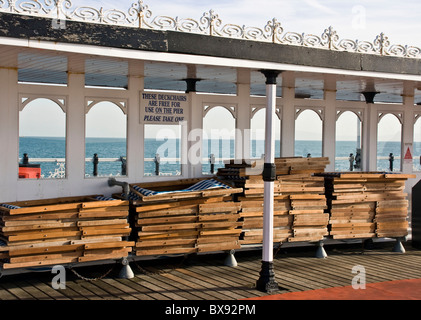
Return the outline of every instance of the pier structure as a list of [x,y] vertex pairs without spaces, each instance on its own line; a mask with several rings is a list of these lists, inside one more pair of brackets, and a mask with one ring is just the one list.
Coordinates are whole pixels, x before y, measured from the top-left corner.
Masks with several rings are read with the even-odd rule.
[[[37,198],[49,198],[95,193],[110,194],[117,190],[108,188],[107,177],[85,177],[85,156],[85,117],[94,106],[107,101],[123,112],[127,120],[127,144],[126,175],[119,178],[126,182],[132,182],[201,177],[203,162],[189,158],[201,137],[190,134],[202,128],[205,119],[212,109],[222,107],[235,123],[235,159],[249,158],[249,132],[254,114],[266,107],[265,70],[279,71],[276,88],[276,121],[280,126],[280,156],[294,156],[295,121],[306,110],[313,110],[321,120],[323,128],[322,153],[331,160],[328,171],[335,170],[335,133],[337,120],[347,111],[353,112],[361,122],[361,171],[377,171],[377,127],[383,117],[392,114],[401,124],[401,143],[400,166],[394,169],[404,173],[413,173],[414,126],[420,115],[420,48],[392,45],[386,35],[381,34],[372,42],[340,39],[332,27],[327,28],[320,37],[285,31],[275,18],[265,28],[241,27],[226,23],[212,10],[197,20],[155,16],[143,1],[135,2],[128,11],[71,6],[59,2],[55,5],[34,1],[32,7],[27,4],[0,4],[0,50],[2,58],[0,62],[1,99],[0,104],[0,130],[2,191],[0,201],[14,201]],[[60,179],[18,179],[19,119],[22,110],[32,102],[40,99],[52,100],[65,115],[66,129],[65,175]],[[145,176],[144,155],[145,127],[152,124],[181,126],[180,174],[176,176]],[[411,179],[406,187],[409,194],[416,179]],[[199,159],[209,159],[210,154],[199,154]]]
[[[86,156],[85,151],[86,123],[89,112],[104,102],[110,103],[125,116],[127,145],[124,172],[118,179],[121,183],[132,183],[205,177],[203,158],[208,166],[210,154],[204,154],[200,146],[204,136],[204,120],[215,108],[222,108],[235,125],[235,160],[248,159],[250,155],[250,132],[252,119],[261,109],[270,110],[271,125],[280,125],[279,137],[275,137],[273,129],[267,134],[264,177],[267,198],[273,197],[271,190],[274,140],[280,140],[280,157],[295,156],[295,124],[300,115],[310,109],[322,121],[322,156],[331,159],[326,171],[335,171],[335,150],[337,122],[344,113],[352,112],[360,124],[360,171],[377,171],[378,125],[386,115],[393,115],[401,125],[401,143],[400,166],[394,168],[401,173],[416,173],[418,179],[407,180],[406,191],[410,197],[412,188],[421,175],[414,171],[414,128],[421,114],[421,49],[391,44],[383,32],[372,42],[341,39],[331,26],[318,36],[287,32],[275,18],[262,28],[237,26],[224,23],[212,9],[199,20],[155,16],[142,1],[137,1],[126,13],[121,10],[72,6],[71,1],[27,1],[20,4],[14,2],[0,3],[0,147],[1,202],[8,202],[99,194],[107,196],[122,190],[117,186],[110,188],[107,176],[85,177]],[[65,116],[65,174],[57,179],[19,179],[19,130],[21,113],[32,103],[41,99],[52,101]],[[145,139],[151,126],[176,127],[180,135],[180,174],[172,176],[145,175]],[[265,234],[263,265],[271,279],[272,234]],[[271,230],[271,203],[265,209],[265,230]],[[162,165],[164,155],[157,154],[154,161]]]

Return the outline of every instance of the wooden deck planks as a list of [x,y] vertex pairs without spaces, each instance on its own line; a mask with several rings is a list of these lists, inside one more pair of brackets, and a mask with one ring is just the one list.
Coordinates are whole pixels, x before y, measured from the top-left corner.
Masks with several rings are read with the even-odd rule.
[[50,298],[49,296],[35,286],[33,286],[24,281],[18,281],[14,283],[16,284],[15,285],[19,287],[26,292],[32,296],[32,297],[37,299],[38,300],[49,300]]
[[159,293],[154,293],[154,291],[150,289],[146,286],[142,285],[142,281],[137,276],[133,279],[119,279],[119,281],[128,287],[133,289],[137,291],[136,297],[140,300],[168,300],[171,299]]
[[13,300],[18,299],[18,297],[12,293],[7,290],[7,286],[0,285],[0,300]]
[[178,287],[171,281],[159,275],[150,275],[148,276],[152,279],[150,280],[153,281],[158,284],[162,291],[163,292],[165,292],[165,295],[175,300],[197,300],[198,298],[194,295],[187,291],[183,291]]
[[[315,285],[319,288],[325,288],[333,286],[343,286],[345,282],[337,277],[337,276],[329,274],[329,273],[322,269],[320,265],[311,268],[311,266],[303,265],[296,265],[292,259],[291,265],[288,269],[288,273],[286,275],[282,270],[286,268],[284,264],[275,265],[281,277],[284,276],[290,277],[293,275],[306,281],[306,284],[310,283]],[[292,267],[293,263],[296,267]]]
[[[103,279],[91,282],[80,279],[68,271],[65,291],[51,289],[52,276],[47,273],[6,276],[0,279],[0,300],[58,300],[62,299],[75,300],[231,300],[265,296],[265,293],[256,290],[255,285],[261,266],[261,258],[259,250],[250,252],[237,252],[236,257],[238,265],[235,269],[221,265],[224,258],[220,255],[192,256],[187,264],[177,264],[171,268],[166,260],[142,263],[142,269],[148,271],[144,274],[132,264],[132,269],[135,273],[134,279],[117,279],[113,273]],[[354,276],[351,269],[357,265],[365,266],[367,283],[380,282],[396,280],[421,278],[421,270],[418,266],[421,262],[421,251],[406,246],[407,253],[401,254],[391,252],[394,243],[387,243],[374,250],[364,250],[357,246],[350,247],[346,246],[337,247],[324,246],[328,254],[328,259],[315,259],[315,247],[298,250],[284,249],[275,254],[274,261],[275,275],[279,285],[283,290],[279,293],[301,291],[335,287],[349,286]]]
[[184,269],[179,269],[175,270],[179,273],[190,277],[190,279],[195,279],[200,282],[205,286],[210,289],[218,293],[218,299],[227,300],[236,299],[240,299],[241,296],[236,294],[232,292],[231,288],[226,288],[217,280],[211,278],[205,275],[198,273],[193,267],[193,270]]
[[8,293],[12,294],[14,296],[19,300],[32,300],[35,298],[34,297],[21,288],[15,283],[4,283],[3,285],[2,283],[2,288],[8,291]]
[[224,291],[228,292],[228,299],[241,299],[247,297],[249,297],[252,292],[248,291],[247,284],[243,281],[237,279],[233,276],[228,275],[224,273],[223,275],[219,272],[215,272],[212,266],[197,266],[191,271],[209,279],[213,282],[219,283],[219,288],[223,289]]
[[53,290],[58,292],[62,292],[66,295],[66,299],[75,300],[103,300],[103,298],[96,294],[94,290],[89,290],[76,281],[71,281],[66,283],[66,289],[64,290]]
[[156,300],[174,300],[175,298],[173,294],[160,286],[160,283],[149,277],[145,275],[136,275],[135,278],[129,280],[143,288],[141,290],[147,294],[147,295]]

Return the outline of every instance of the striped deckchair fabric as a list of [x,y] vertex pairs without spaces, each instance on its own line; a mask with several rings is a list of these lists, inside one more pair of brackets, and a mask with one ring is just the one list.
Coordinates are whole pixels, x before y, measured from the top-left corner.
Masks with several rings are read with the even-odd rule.
[[0,204],[0,207],[3,207],[7,209],[20,209],[21,207],[13,205],[7,204]]
[[165,191],[155,191],[139,187],[139,186],[135,185],[134,184],[133,189],[144,196],[148,196],[161,194],[178,193],[182,192],[201,191],[218,188],[231,189],[231,187],[214,179],[210,179],[206,180],[203,180],[198,182],[187,188],[179,190]]
[[111,197],[99,196],[95,197],[96,200],[101,201],[110,201],[117,200]]
[[130,193],[127,195],[124,193],[121,194],[121,196],[124,200],[125,199],[133,201],[136,201],[141,200],[141,197],[138,195],[132,192],[128,192]]

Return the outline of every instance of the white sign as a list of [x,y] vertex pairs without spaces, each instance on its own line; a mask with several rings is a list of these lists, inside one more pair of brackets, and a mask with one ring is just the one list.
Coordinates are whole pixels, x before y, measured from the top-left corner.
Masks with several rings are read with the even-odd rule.
[[156,92],[141,92],[141,113],[140,111],[141,118],[141,123],[154,124],[178,124],[183,121],[185,121],[187,116],[189,103],[187,94],[180,94]]

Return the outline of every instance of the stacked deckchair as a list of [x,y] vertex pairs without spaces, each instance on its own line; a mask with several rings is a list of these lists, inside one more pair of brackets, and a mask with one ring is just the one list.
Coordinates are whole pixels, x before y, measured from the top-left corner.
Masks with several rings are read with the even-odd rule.
[[241,192],[242,189],[232,187],[215,179],[185,179],[176,181],[131,184],[129,198],[131,202],[137,232],[134,239],[136,241],[135,252],[137,256],[142,256],[176,254],[185,254],[201,252],[209,252],[222,251],[240,248],[239,239],[242,225],[239,214],[242,204],[233,202],[233,194]]
[[331,236],[335,239],[369,238],[380,237],[402,237],[408,235],[408,205],[407,194],[404,192],[406,180],[415,177],[415,175],[375,172],[369,172],[361,173],[356,172],[352,173],[324,173],[319,175],[325,178],[326,194],[330,216],[329,226]]
[[125,237],[129,235],[131,230],[127,221],[129,210],[129,202],[101,196],[88,196],[28,201],[0,204],[0,259],[3,269],[20,268],[73,263],[124,258],[132,251],[134,243],[125,241]]
[[[274,184],[274,242],[297,241],[315,241],[322,240],[328,233],[327,227],[328,215],[323,211],[327,208],[324,193],[324,179],[320,177],[314,177],[313,174],[324,172],[326,165],[329,164],[329,159],[324,157],[316,158],[308,158],[294,157],[290,158],[275,158],[276,170],[276,180]],[[217,169],[219,178],[235,183],[235,186],[243,188],[245,192],[236,199],[241,203],[242,210],[240,214],[244,220],[243,231],[241,238],[241,244],[262,244],[263,232],[263,205],[264,183],[262,176],[263,160],[243,160],[239,162],[232,160],[226,162],[224,168]]]

